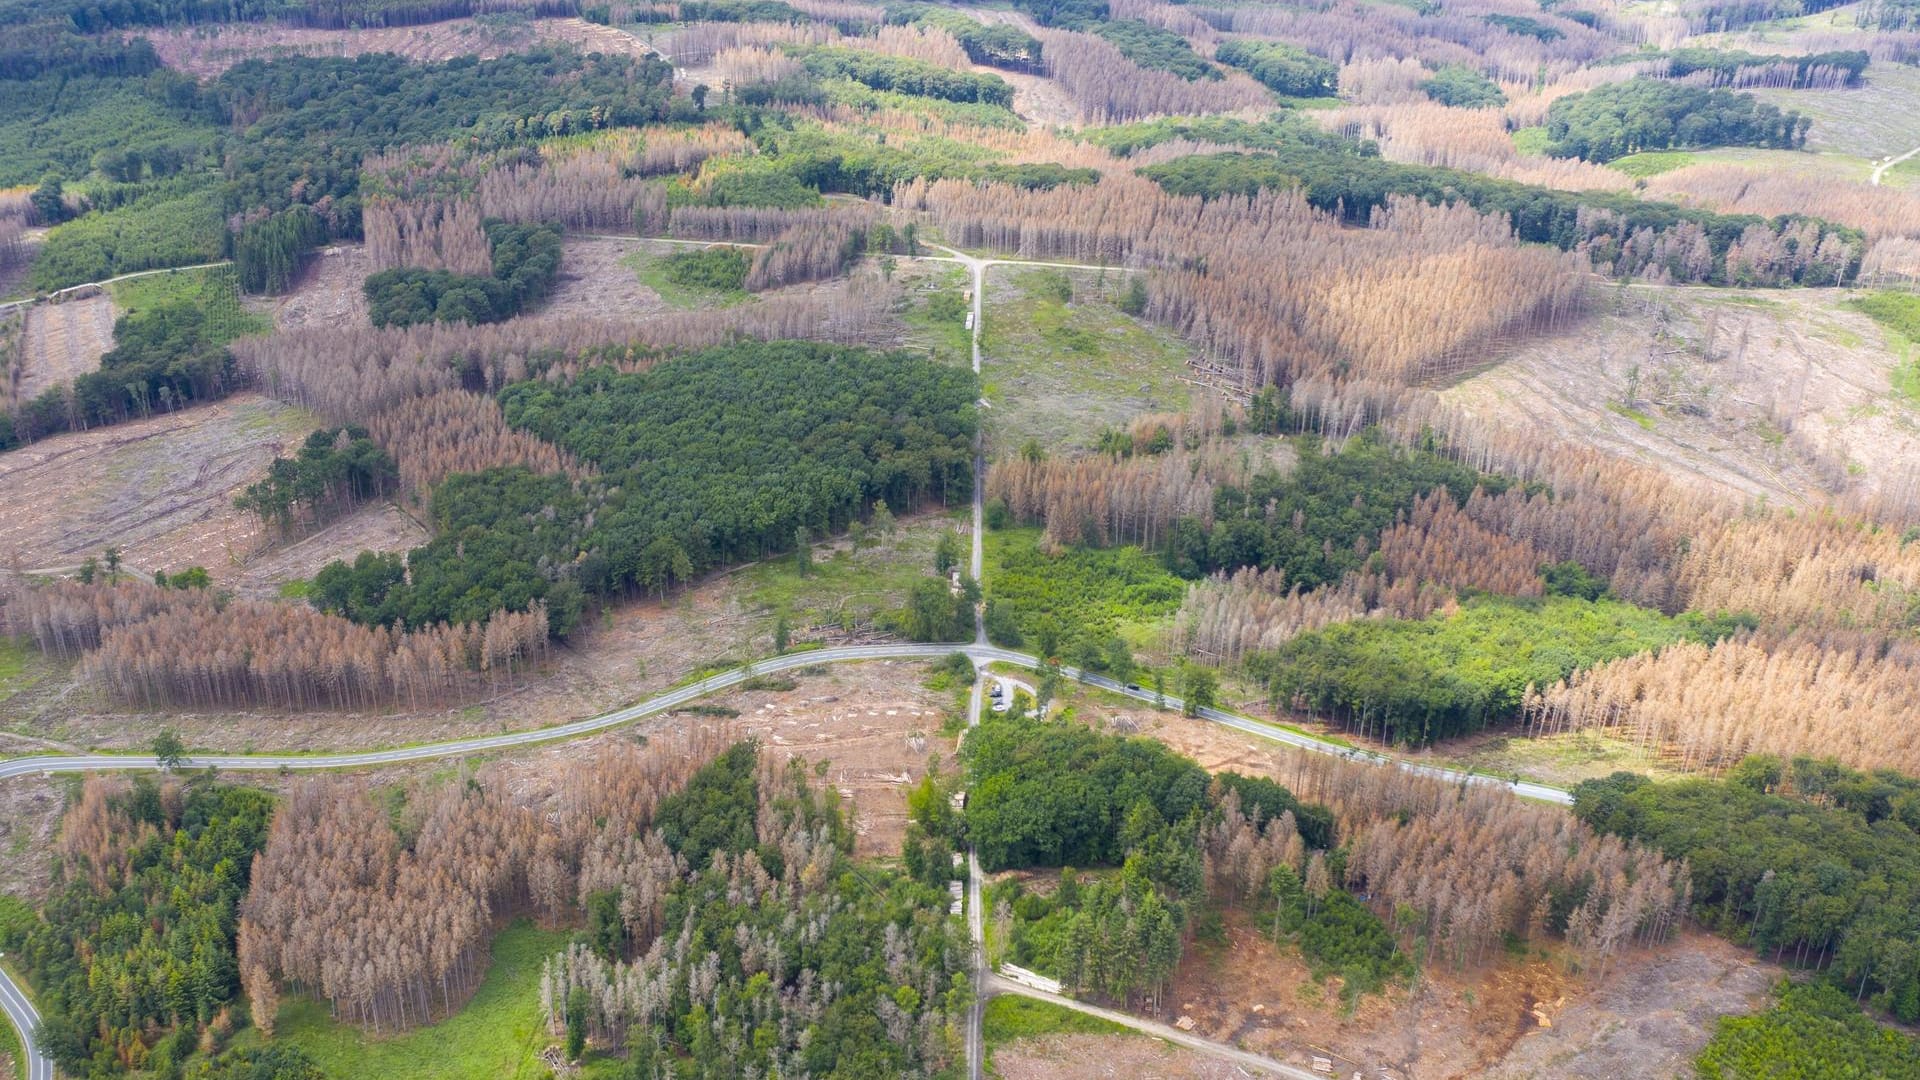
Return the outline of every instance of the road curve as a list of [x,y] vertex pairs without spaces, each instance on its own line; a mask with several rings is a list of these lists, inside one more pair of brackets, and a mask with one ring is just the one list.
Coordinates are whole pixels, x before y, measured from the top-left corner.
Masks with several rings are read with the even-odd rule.
[[1056,994],[994,974],[988,974],[983,989],[988,993],[1017,995],[1044,1001],[1136,1030],[1157,1038],[1224,1059],[1238,1065],[1294,1080],[1325,1080],[1324,1074],[1315,1074],[1235,1047],[1186,1032],[1174,1027],[1127,1013],[1090,1004],[1064,995]]
[[1880,185],[1884,173],[1891,168],[1920,154],[1920,147],[1916,147],[1898,155],[1889,157],[1875,166],[1871,175],[1870,181],[1871,185],[1876,186]]
[[28,1065],[27,1080],[54,1080],[54,1066],[52,1060],[38,1051],[33,1037],[40,1021],[40,1017],[26,994],[10,977],[4,968],[0,968],[0,1011],[4,1011],[18,1034],[20,1044]]

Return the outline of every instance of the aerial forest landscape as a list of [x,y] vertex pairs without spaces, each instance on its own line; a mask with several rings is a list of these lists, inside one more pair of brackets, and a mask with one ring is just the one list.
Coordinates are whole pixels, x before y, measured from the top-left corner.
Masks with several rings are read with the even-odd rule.
[[0,0],[0,1080],[1527,1080],[1920,1080],[1920,0]]

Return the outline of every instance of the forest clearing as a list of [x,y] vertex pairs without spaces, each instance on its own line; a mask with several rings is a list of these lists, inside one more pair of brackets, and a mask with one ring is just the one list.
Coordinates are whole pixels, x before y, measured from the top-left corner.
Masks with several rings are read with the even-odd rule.
[[14,374],[9,397],[12,402],[28,401],[50,388],[69,382],[75,377],[97,369],[101,358],[111,347],[115,310],[109,295],[98,293],[29,308],[23,325],[22,366]]
[[29,570],[68,568],[113,546],[122,550],[126,565],[145,574],[203,565],[217,580],[232,581],[261,540],[256,524],[232,506],[233,496],[264,473],[273,456],[304,437],[315,426],[308,414],[257,395],[239,395],[204,409],[184,410],[118,426],[59,436],[0,459],[0,496],[11,509],[0,529],[0,543]]
[[1625,288],[1614,291],[1593,320],[1568,333],[1540,338],[1501,355],[1498,363],[1444,390],[1443,397],[1480,416],[1496,415],[1574,440],[1734,497],[1812,507],[1845,489],[1862,505],[1905,496],[1912,479],[1897,463],[1916,447],[1916,426],[1902,385],[1909,362],[1873,321],[1845,307],[1846,294],[1822,290],[1766,295],[1751,292]]

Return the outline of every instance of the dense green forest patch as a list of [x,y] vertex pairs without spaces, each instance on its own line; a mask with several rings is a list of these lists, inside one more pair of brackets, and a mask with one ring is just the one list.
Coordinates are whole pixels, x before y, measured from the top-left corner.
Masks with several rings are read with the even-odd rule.
[[809,72],[819,78],[847,78],[873,89],[962,103],[975,103],[1005,107],[1012,103],[1013,88],[996,75],[953,71],[931,63],[857,49],[822,46],[789,46],[788,51],[797,56]]
[[1496,107],[1506,103],[1506,96],[1493,81],[1476,69],[1462,65],[1445,65],[1437,70],[1432,77],[1421,84],[1420,88],[1430,99],[1443,105],[1462,108],[1483,108]]
[[164,178],[187,168],[203,169],[216,138],[214,129],[199,118],[171,106],[166,97],[183,82],[190,88],[191,82],[171,72],[122,77],[90,75],[7,80],[2,83],[9,107],[0,117],[0,188],[38,183],[51,173],[76,181],[109,158],[124,172],[129,156],[137,163],[134,178]]
[[138,191],[125,205],[90,212],[53,228],[33,263],[29,280],[34,290],[49,291],[148,269],[209,263],[223,258],[225,231],[220,194],[204,178],[185,179],[127,186],[130,193]]
[[450,477],[432,495],[436,539],[411,554],[407,581],[389,559],[333,570],[343,593],[362,598],[351,616],[368,623],[475,621],[502,607],[518,611],[544,598],[560,634],[571,628],[585,594],[661,593],[715,567],[784,552],[864,519],[878,500],[903,512],[928,502],[957,503],[970,496],[975,380],[971,372],[929,363],[919,356],[800,342],[745,343],[681,357],[632,375],[594,367],[566,386],[532,381],[507,388],[500,397],[508,422],[563,447],[600,470],[600,481],[578,487],[565,476],[538,476],[517,468]]
[[1252,150],[1273,151],[1292,146],[1305,146],[1347,156],[1378,157],[1378,147],[1370,142],[1357,142],[1327,131],[1294,112],[1278,112],[1263,121],[1249,121],[1232,116],[1170,117],[1087,130],[1085,139],[1124,158],[1175,139],[1242,147]]
[[1574,814],[1598,830],[1649,842],[1671,858],[1690,860],[1693,886],[1693,917],[1734,940],[1784,962],[1823,969],[1849,991],[1908,1023],[1920,1018],[1920,972],[1911,945],[1920,935],[1920,781],[1891,772],[1860,773],[1832,762],[1798,758],[1790,763],[1761,757],[1748,759],[1720,780],[1694,779],[1656,783],[1629,772],[1583,783],[1574,789]]
[[1367,619],[1303,633],[1270,652],[1249,656],[1248,667],[1278,704],[1306,708],[1388,741],[1418,745],[1475,731],[1515,715],[1528,686],[1548,686],[1582,668],[1683,640],[1715,640],[1735,628],[1731,620],[1708,620],[1692,614],[1676,617],[1614,601],[1552,597],[1537,601],[1484,598],[1470,601],[1454,614],[1421,620]]
[[1204,770],[1154,740],[1100,734],[1075,724],[1046,722],[998,713],[971,731],[962,751],[970,787],[965,816],[967,835],[989,873],[1007,868],[1116,865],[1151,832],[1204,812],[1209,779]]
[[491,247],[492,271],[490,276],[459,274],[448,271],[401,267],[369,275],[364,284],[370,319],[375,327],[400,327],[424,323],[486,323],[503,321],[537,305],[546,297],[558,272],[561,258],[560,227],[489,222],[484,229]]
[[1876,1025],[1836,986],[1820,982],[1808,985],[1782,984],[1776,1002],[1766,1011],[1750,1016],[1722,1016],[1713,1038],[1695,1061],[1700,1080],[1744,1080],[1755,1076],[1783,1080],[1824,1080],[1831,1077],[1870,1077],[1892,1080],[1920,1078],[1920,1048],[1909,1035]]
[[1188,80],[1223,78],[1219,69],[1194,52],[1184,36],[1169,29],[1142,21],[1129,19],[1101,23],[1092,31],[1119,49],[1122,54],[1143,68],[1165,71]]
[[1265,40],[1236,38],[1220,42],[1214,57],[1220,63],[1241,69],[1276,93],[1290,97],[1331,97],[1338,91],[1338,66],[1293,45]]
[[1556,99],[1548,112],[1549,155],[1603,162],[1638,151],[1717,146],[1753,146],[1789,149],[1802,147],[1811,120],[1727,89],[1703,89],[1643,77]]

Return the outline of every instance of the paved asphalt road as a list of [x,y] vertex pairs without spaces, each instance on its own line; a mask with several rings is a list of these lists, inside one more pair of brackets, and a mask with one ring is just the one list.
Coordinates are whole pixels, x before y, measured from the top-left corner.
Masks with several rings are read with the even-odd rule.
[[[904,659],[934,659],[960,650],[979,663],[998,661],[1032,668],[1039,662],[1031,655],[978,643],[958,645],[887,645],[834,648],[788,654],[724,672],[625,708],[573,723],[522,732],[367,752],[293,755],[192,755],[185,764],[190,767],[215,766],[223,770],[312,770],[384,765],[490,752],[590,734],[670,710],[753,677],[822,663]],[[1336,755],[1352,760],[1394,766],[1448,781],[1495,785],[1538,800],[1571,805],[1571,793],[1555,788],[1409,762],[1385,755],[1346,747],[1218,709],[1201,709],[1201,717],[1244,732],[1311,751]],[[0,779],[35,774],[157,769],[160,763],[150,755],[66,755],[23,757],[0,762]],[[37,1020],[23,992],[0,970],[0,998],[32,1062],[29,1080],[52,1080],[51,1063],[33,1052],[32,1029]],[[1151,704],[1154,694],[1069,667],[1062,674],[1093,686]],[[1180,709],[1181,699],[1168,696],[1166,707]]]
[[21,988],[14,983],[4,970],[0,968],[0,1006],[17,1031],[29,1064],[28,1080],[53,1080],[54,1070],[52,1060],[37,1053],[33,1041],[33,1034],[40,1020],[38,1013]]

